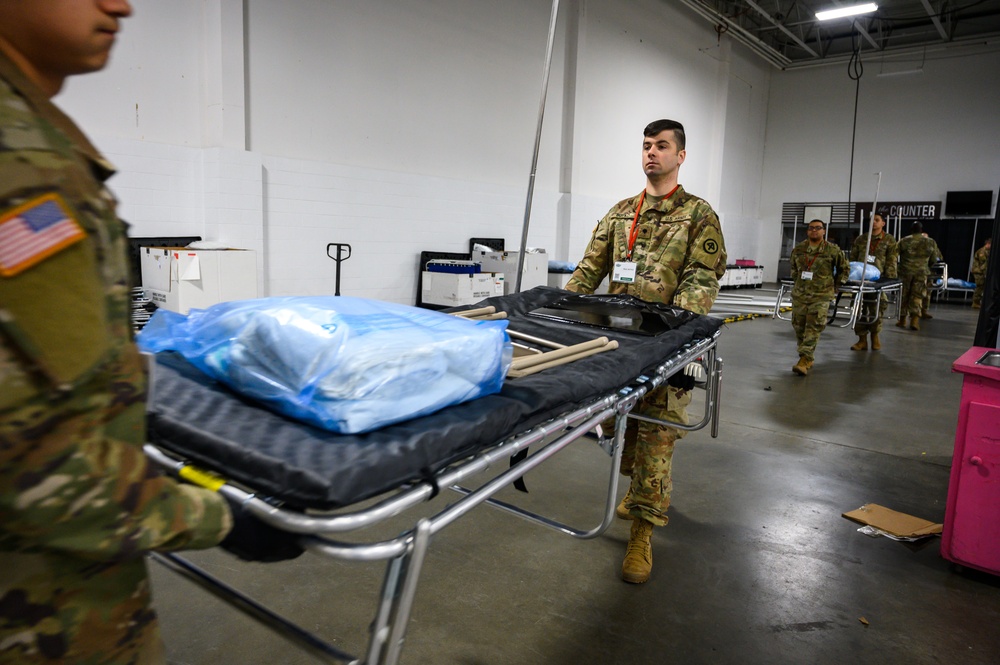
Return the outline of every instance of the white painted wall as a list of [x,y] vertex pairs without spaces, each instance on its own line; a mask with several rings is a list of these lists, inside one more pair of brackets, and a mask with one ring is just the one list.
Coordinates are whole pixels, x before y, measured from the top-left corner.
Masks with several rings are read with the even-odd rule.
[[[845,66],[795,70],[773,75],[768,106],[763,188],[760,207],[759,247],[765,263],[775,269],[779,248],[781,206],[783,202],[870,201],[875,197],[876,172],[882,172],[879,200],[943,201],[948,190],[994,190],[994,199],[1000,182],[1000,86],[1000,52],[930,51],[925,58],[907,62],[867,58],[858,90],[857,135],[851,184],[851,150],[856,86]],[[774,269],[765,272],[765,279],[775,279]],[[920,73],[895,73],[916,70]]]
[[[121,169],[112,184],[134,235],[196,235],[258,250],[263,295],[333,293],[335,263],[325,256],[327,242],[349,242],[355,254],[343,267],[342,293],[413,303],[419,250],[465,251],[470,236],[505,237],[510,248],[519,244],[537,116],[550,5],[536,0],[431,0],[350,2],[346,0],[176,0],[138,3],[107,71],[73,80],[57,100]],[[659,116],[680,119],[688,128],[688,160],[680,172],[683,185],[717,206],[733,257],[757,255],[756,197],[760,189],[764,113],[771,70],[740,48],[718,39],[707,23],[662,0],[563,0],[537,171],[529,246],[548,247],[553,258],[578,259],[597,219],[616,201],[639,191],[643,182],[639,162],[642,126]]]

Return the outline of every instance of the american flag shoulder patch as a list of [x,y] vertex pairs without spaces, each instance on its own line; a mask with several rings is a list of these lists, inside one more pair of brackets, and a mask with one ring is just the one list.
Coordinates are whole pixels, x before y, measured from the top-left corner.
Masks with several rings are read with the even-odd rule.
[[12,277],[35,265],[86,237],[86,233],[58,194],[46,194],[0,214],[0,277]]

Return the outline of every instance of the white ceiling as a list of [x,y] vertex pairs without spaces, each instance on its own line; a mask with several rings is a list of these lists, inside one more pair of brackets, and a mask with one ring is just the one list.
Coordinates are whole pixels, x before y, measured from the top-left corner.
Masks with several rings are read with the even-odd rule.
[[856,3],[852,1],[824,0],[679,0],[715,26],[717,33],[730,35],[778,68],[787,69],[825,63],[850,61],[853,55],[860,53],[862,57],[879,53],[920,53],[956,45],[989,44],[1000,45],[1000,0],[874,0],[880,6],[874,14],[822,22],[816,21],[815,12]]

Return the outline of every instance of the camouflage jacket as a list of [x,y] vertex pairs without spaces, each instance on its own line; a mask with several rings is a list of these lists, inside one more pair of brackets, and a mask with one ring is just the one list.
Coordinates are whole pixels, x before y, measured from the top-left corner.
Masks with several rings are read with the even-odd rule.
[[[674,305],[704,315],[710,310],[719,291],[718,280],[725,272],[727,255],[719,220],[709,204],[678,187],[670,197],[653,201],[647,196],[637,223],[638,231],[630,260],[636,264],[636,274],[634,283],[610,282],[609,293],[633,295],[643,300]],[[592,293],[606,276],[612,274],[615,262],[627,260],[630,231],[640,196],[636,196],[617,203],[597,225],[584,255],[566,287],[570,291]]]
[[144,455],[146,378],[143,364],[132,339],[125,224],[116,217],[115,201],[102,182],[114,172],[75,125],[5,57],[0,54],[0,662],[130,663],[159,643],[142,552],[213,546],[231,529],[231,515],[222,497],[212,492],[180,484],[153,471]]
[[866,261],[875,265],[881,273],[882,277],[891,279],[897,277],[898,248],[895,238],[891,235],[883,232],[880,236],[874,237],[869,248],[868,241],[868,234],[862,235],[855,240],[851,248],[849,260],[858,262],[865,261],[865,252],[867,247],[869,256],[873,257],[874,261]]
[[984,246],[975,252],[971,272],[973,276],[979,276],[974,280],[977,284],[985,278],[989,259],[990,248]]
[[940,252],[934,240],[919,233],[914,233],[900,240],[899,245],[899,272],[901,276],[930,275],[930,265],[940,258]]
[[[794,280],[792,299],[805,303],[817,302],[834,299],[838,287],[847,279],[849,272],[848,262],[842,250],[836,245],[825,240],[815,247],[811,247],[807,239],[794,246],[791,255],[791,275]],[[802,273],[811,273],[811,278],[805,279]]]

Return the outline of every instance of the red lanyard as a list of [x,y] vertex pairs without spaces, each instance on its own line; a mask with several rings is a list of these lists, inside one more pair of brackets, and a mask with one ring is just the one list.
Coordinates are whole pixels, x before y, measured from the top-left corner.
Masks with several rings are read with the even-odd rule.
[[[646,190],[644,189],[640,197],[630,231],[629,236],[628,249],[626,257],[627,260],[631,261],[632,252],[638,233],[637,223],[644,200]],[[680,185],[676,185],[662,200],[667,200],[676,192]]]
[[804,272],[808,272],[818,256],[822,250],[822,244],[817,252],[817,253],[812,256],[812,258],[805,267]]

